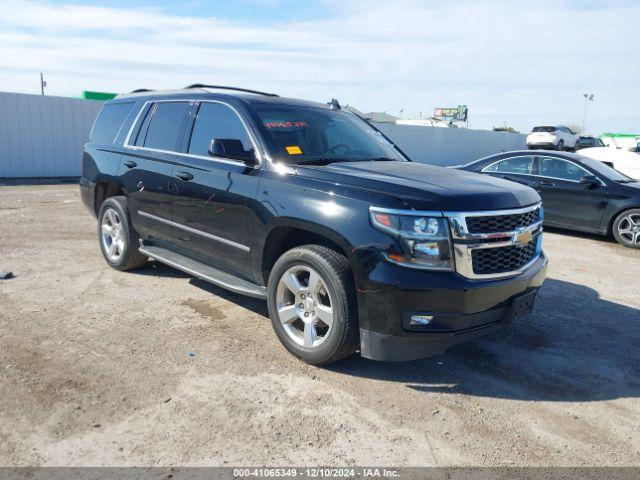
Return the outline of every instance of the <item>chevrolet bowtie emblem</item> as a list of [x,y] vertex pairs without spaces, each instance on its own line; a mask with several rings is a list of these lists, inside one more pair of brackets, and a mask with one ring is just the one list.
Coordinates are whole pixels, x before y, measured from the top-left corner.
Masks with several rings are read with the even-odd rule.
[[515,241],[517,244],[524,245],[528,244],[531,241],[532,237],[532,231],[530,230],[524,230],[526,231],[519,232],[515,234]]

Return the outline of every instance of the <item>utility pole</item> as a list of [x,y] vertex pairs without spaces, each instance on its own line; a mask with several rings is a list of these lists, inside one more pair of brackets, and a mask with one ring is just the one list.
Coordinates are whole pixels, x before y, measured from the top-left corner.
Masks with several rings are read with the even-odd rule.
[[44,95],[44,89],[47,85],[47,84],[43,77],[43,73],[41,71],[40,73],[40,77],[41,91],[41,95],[45,96]]
[[586,119],[587,105],[588,101],[593,101],[594,99],[594,94],[590,94],[584,93],[583,96],[585,100],[584,111],[583,117],[582,132],[584,134],[586,134]]

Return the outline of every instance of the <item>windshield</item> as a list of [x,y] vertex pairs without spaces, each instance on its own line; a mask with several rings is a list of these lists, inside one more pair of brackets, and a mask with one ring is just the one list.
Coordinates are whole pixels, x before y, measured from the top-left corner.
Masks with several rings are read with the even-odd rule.
[[556,131],[556,128],[551,126],[537,126],[539,127],[534,127],[532,131],[535,132],[546,132],[551,133]]
[[621,182],[633,181],[633,179],[601,162],[584,156],[580,156],[580,161],[586,166],[590,168],[599,174],[613,181]]
[[350,112],[322,108],[290,105],[256,105],[255,109],[268,135],[270,153],[274,159],[290,163],[329,163],[335,161],[358,161],[372,159],[405,161],[405,158],[382,135],[362,120]]

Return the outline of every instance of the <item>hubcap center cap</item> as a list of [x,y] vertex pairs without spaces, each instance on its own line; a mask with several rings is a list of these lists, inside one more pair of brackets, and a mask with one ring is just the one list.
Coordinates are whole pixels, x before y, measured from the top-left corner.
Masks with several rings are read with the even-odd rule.
[[308,298],[306,298],[303,302],[305,310],[309,312],[311,312],[313,309],[313,300]]

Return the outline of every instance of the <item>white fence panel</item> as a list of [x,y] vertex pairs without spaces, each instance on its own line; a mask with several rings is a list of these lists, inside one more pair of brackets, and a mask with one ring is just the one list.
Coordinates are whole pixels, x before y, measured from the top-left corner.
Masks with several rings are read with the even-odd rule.
[[[0,178],[80,176],[83,145],[88,141],[90,128],[103,102],[69,98],[0,92]],[[526,148],[525,135],[514,133],[390,124],[375,125],[395,142],[415,161],[440,165],[459,165],[497,152]]]
[[374,125],[392,140],[412,159],[418,162],[439,165],[460,165],[499,152],[526,148],[526,135],[517,133],[488,131],[484,130],[471,130],[459,128],[448,128],[378,123]]
[[74,177],[80,175],[83,146],[88,140],[90,128],[102,104],[98,101],[48,96],[0,92],[0,178],[39,177]]

